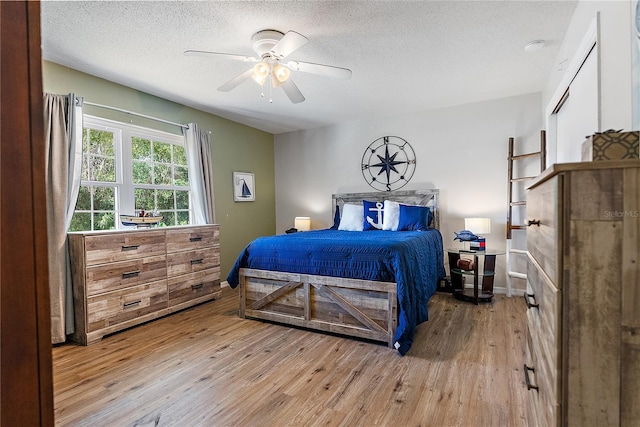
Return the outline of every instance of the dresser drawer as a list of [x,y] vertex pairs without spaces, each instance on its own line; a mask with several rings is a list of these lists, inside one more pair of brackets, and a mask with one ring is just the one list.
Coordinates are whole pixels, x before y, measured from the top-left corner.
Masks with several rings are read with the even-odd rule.
[[216,267],[211,269],[201,271],[168,279],[169,306],[175,305],[216,292],[220,290],[220,268]]
[[165,235],[164,231],[145,231],[141,232],[130,232],[95,235],[89,235],[85,237],[85,261],[87,266],[92,265],[108,263],[165,254]]
[[220,265],[220,257],[218,248],[211,247],[209,248],[201,249],[190,251],[177,252],[169,253],[167,256],[167,274],[169,277],[191,273],[212,268]]
[[527,417],[529,427],[534,427],[543,426],[546,422],[545,420],[547,415],[545,410],[545,406],[540,396],[539,389],[539,382],[538,378],[539,372],[536,368],[538,365],[537,355],[533,352],[533,347],[531,335],[529,329],[529,325],[527,325],[526,336],[525,362],[524,371],[524,379],[527,386],[526,400],[527,404]]
[[98,294],[103,293],[158,280],[166,277],[166,255],[157,256],[132,260],[92,266],[86,269],[86,291],[88,296],[92,296]]
[[219,242],[219,228],[216,226],[203,226],[199,227],[177,228],[167,229],[166,236],[167,252],[172,252],[197,249],[206,247],[217,246]]
[[[535,370],[535,382],[539,389],[535,398],[538,402],[538,406],[542,405],[542,413],[554,420],[560,415],[559,410],[561,399],[561,365],[562,331],[561,324],[562,294],[549,279],[534,259],[529,256],[527,273],[528,281],[527,285],[528,289],[525,297],[527,301],[527,351],[528,357],[527,364]],[[555,423],[546,423],[540,425],[555,425]]]
[[561,257],[559,251],[561,244],[562,229],[559,215],[562,210],[561,186],[559,177],[555,177],[531,189],[527,194],[527,221],[535,222],[527,227],[527,248],[529,252],[553,282],[561,288],[560,266],[559,261]]
[[155,282],[87,298],[88,328],[88,332],[92,332],[133,319],[151,313],[167,308],[167,284],[165,279]]

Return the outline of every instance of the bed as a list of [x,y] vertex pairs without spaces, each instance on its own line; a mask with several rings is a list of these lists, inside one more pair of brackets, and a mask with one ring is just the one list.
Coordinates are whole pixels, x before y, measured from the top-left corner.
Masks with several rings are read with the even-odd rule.
[[[231,287],[239,286],[240,304],[239,315],[243,318],[252,318],[383,342],[404,356],[411,346],[416,326],[428,319],[427,302],[436,289],[438,281],[445,275],[442,239],[439,229],[438,189],[423,190],[340,194],[333,195],[333,209],[336,214],[334,226],[327,229],[258,238],[245,247],[238,257],[227,279]],[[374,228],[382,226],[382,217],[368,219],[370,231],[346,231],[343,226],[354,207],[364,203],[366,209],[384,208],[390,213],[394,203],[404,209],[429,213],[429,227],[400,227],[403,231]],[[376,212],[383,216],[384,209]]]

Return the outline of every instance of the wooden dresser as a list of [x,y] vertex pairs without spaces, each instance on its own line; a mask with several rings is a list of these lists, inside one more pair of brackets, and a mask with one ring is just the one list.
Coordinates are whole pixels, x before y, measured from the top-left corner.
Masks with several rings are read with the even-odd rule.
[[206,225],[114,231],[81,232],[68,234],[72,264],[75,322],[75,332],[72,336],[72,340],[85,345],[100,340],[103,336],[215,298],[221,294],[220,275],[219,225]]
[[640,426],[640,160],[559,164],[547,169],[531,186],[527,194],[528,243],[527,330],[527,347],[524,372],[528,390],[528,425],[532,426]]

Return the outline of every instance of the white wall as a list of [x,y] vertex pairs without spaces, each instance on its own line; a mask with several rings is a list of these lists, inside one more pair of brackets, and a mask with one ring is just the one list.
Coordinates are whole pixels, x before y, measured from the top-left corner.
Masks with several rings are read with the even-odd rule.
[[[554,102],[560,86],[566,85],[568,77],[566,73],[569,65],[596,16],[599,12],[600,28],[598,36],[600,115],[600,130],[617,129],[632,130],[632,81],[631,50],[632,32],[631,23],[632,3],[628,0],[619,0],[601,1],[583,0],[578,3],[569,27],[561,44],[543,96],[543,108]],[[555,161],[555,153],[550,153],[550,161]],[[580,145],[583,140],[573,142]]]
[[[363,151],[373,140],[385,135],[396,135],[405,139],[413,146],[417,159],[416,171],[410,183],[402,189],[437,188],[441,190],[441,229],[446,247],[453,247],[453,231],[464,229],[464,217],[473,216],[491,217],[492,233],[486,236],[488,247],[505,249],[505,226],[507,211],[507,158],[509,137],[516,137],[516,154],[537,150],[542,126],[541,94],[537,93],[443,109],[424,111],[407,115],[362,121],[275,136],[276,228],[278,234],[293,226],[294,216],[311,216],[313,229],[327,228],[332,224],[331,197],[332,193],[374,191],[364,180],[360,167]],[[504,287],[504,257],[499,257],[496,283],[496,287]]]

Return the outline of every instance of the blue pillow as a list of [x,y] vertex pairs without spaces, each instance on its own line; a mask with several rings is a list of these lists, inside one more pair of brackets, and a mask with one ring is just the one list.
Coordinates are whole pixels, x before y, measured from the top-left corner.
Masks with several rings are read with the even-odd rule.
[[433,215],[429,207],[404,205],[400,203],[400,211],[399,216],[398,231],[416,231],[421,230],[423,231],[428,229],[431,223]]
[[329,229],[336,230],[337,230],[339,226],[341,217],[340,216],[340,209],[339,205],[336,205],[336,207],[334,217],[334,221],[333,226]]
[[364,231],[382,229],[383,223],[383,214],[384,206],[383,202],[374,202],[363,200],[364,214]]

